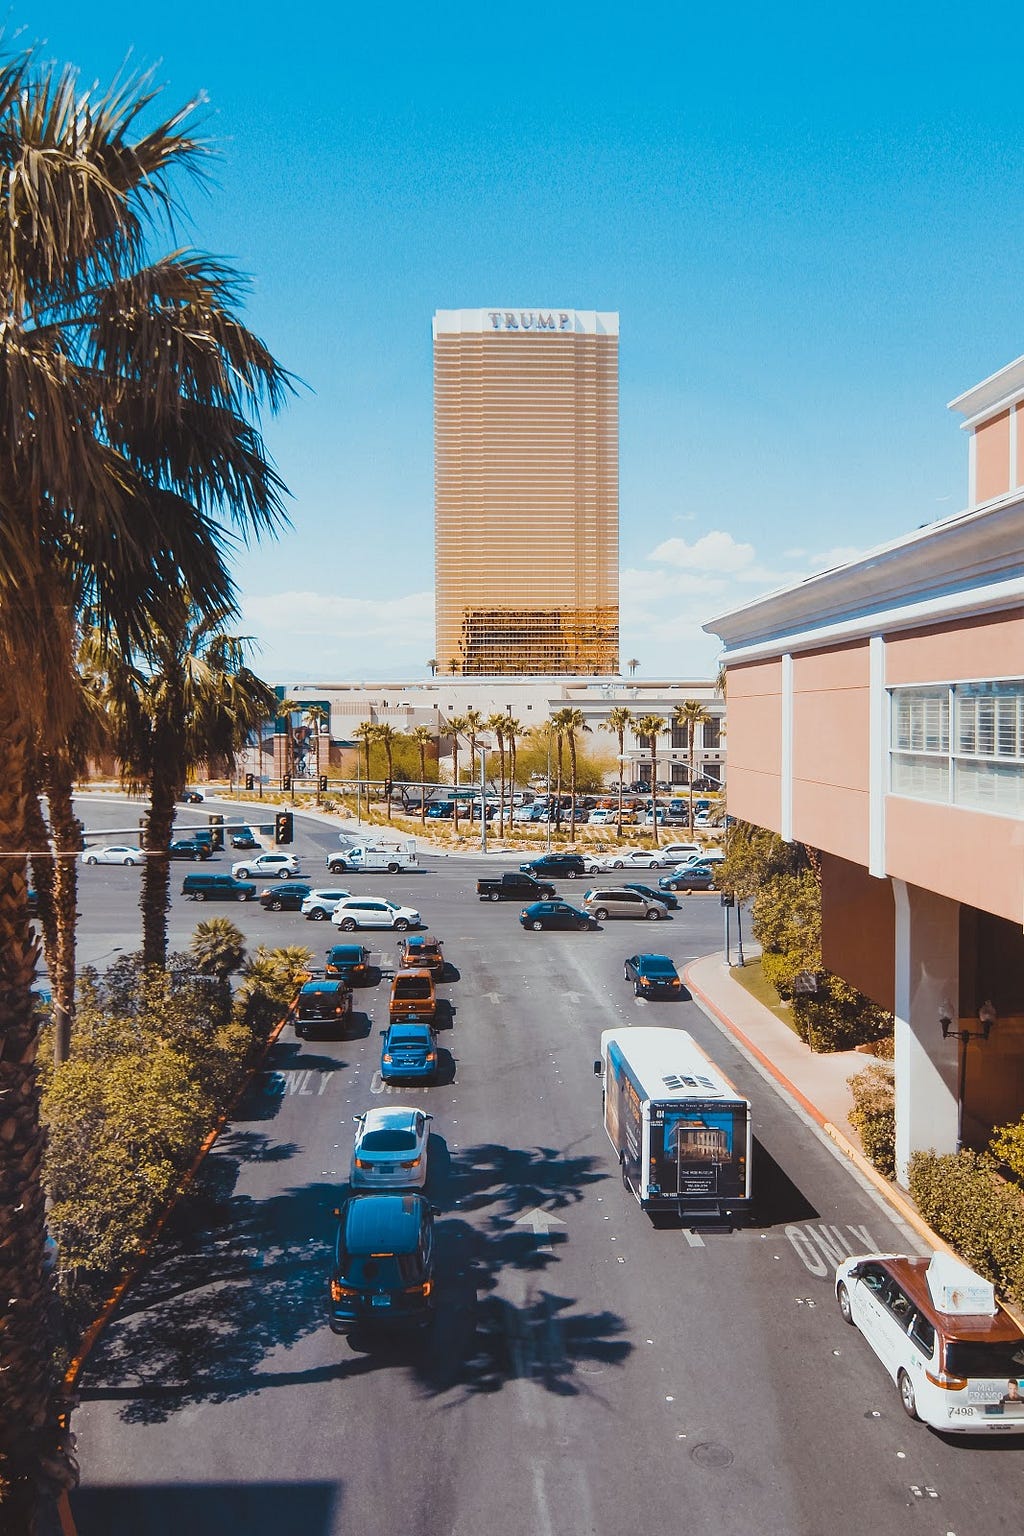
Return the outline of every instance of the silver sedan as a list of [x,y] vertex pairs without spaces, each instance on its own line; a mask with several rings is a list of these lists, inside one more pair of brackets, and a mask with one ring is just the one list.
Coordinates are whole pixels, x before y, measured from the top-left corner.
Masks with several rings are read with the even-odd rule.
[[420,1109],[398,1106],[370,1109],[356,1118],[356,1131],[349,1184],[355,1189],[387,1189],[423,1187],[427,1174],[429,1125],[432,1116]]

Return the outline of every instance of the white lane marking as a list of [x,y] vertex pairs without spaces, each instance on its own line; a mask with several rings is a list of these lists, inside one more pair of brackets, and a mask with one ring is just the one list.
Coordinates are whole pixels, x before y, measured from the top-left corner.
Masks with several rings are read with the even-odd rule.
[[530,1226],[538,1239],[536,1249],[537,1253],[552,1253],[553,1251],[547,1239],[551,1226],[565,1226],[564,1221],[553,1213],[534,1208],[516,1219],[515,1225],[525,1224]]
[[846,1237],[842,1228],[822,1223],[816,1227],[809,1224],[804,1226],[789,1225],[785,1228],[786,1237],[809,1273],[823,1279],[831,1276],[837,1264],[854,1252],[867,1251],[878,1251],[878,1246],[864,1226],[848,1225],[845,1230],[851,1237]]
[[706,1246],[699,1234],[689,1229],[684,1229],[684,1237],[688,1245],[692,1248],[702,1248]]

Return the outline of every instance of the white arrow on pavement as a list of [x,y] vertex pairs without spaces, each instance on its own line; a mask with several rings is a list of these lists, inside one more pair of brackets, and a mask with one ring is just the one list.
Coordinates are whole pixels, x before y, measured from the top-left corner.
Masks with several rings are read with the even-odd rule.
[[536,1208],[517,1218],[514,1224],[519,1225],[529,1225],[538,1238],[537,1251],[550,1253],[554,1251],[546,1240],[551,1227],[555,1225],[565,1226],[564,1220],[552,1213]]

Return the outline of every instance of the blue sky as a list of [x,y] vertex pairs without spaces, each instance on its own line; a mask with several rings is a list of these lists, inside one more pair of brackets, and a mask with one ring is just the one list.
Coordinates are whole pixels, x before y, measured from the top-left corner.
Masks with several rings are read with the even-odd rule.
[[434,651],[431,315],[436,308],[523,305],[619,311],[621,658],[639,658],[641,676],[711,676],[717,644],[700,630],[705,620],[768,589],[963,508],[967,482],[967,440],[945,402],[1024,351],[1020,314],[1022,226],[1021,18],[1012,10],[979,22],[961,6],[864,4],[850,11],[806,5],[673,5],[396,3],[387,8],[207,3],[191,10],[123,4],[14,4],[7,9],[6,42],[31,41],[104,83],[122,66],[154,68],[168,107],[204,93],[203,128],[219,152],[210,193],[186,191],[193,221],[179,239],[232,260],[253,282],[245,319],[305,386],[265,435],[291,494],[292,531],[238,558],[245,630],[259,639],[254,665],[272,681],[418,676]]

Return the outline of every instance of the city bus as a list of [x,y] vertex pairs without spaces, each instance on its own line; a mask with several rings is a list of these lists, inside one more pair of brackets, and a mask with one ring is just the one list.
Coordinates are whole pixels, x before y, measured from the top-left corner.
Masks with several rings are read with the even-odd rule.
[[624,1182],[642,1208],[650,1212],[672,1212],[686,1222],[708,1221],[734,1224],[749,1216],[752,1206],[752,1120],[750,1104],[686,1031],[655,1027],[625,1027],[602,1032],[600,1060],[594,1062],[594,1073],[602,1078],[604,1127],[618,1156]]

